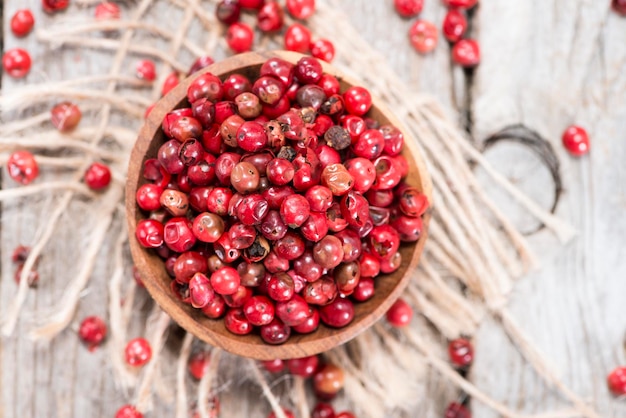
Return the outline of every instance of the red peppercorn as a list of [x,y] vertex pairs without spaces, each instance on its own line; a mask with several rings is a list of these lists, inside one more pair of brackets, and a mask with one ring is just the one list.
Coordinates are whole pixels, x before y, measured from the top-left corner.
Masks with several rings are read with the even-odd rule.
[[390,307],[386,314],[386,319],[392,326],[397,327],[403,327],[409,325],[411,321],[413,315],[413,311],[410,305],[404,300],[400,298]]
[[475,6],[478,2],[478,0],[442,0],[445,6],[451,8],[469,9]]
[[264,296],[253,296],[243,305],[243,312],[250,323],[255,326],[261,326],[266,325],[272,322],[274,318],[274,305],[270,300],[270,299]]
[[251,27],[245,23],[241,22],[237,22],[229,26],[226,36],[226,40],[229,47],[236,53],[246,52],[251,50],[254,39],[254,33]]
[[138,411],[137,411],[135,407],[131,405],[123,405],[116,413],[115,418],[143,418],[144,416],[143,414]]
[[14,78],[23,78],[28,74],[31,68],[31,58],[29,54],[26,50],[19,48],[14,48],[6,51],[3,56],[2,61],[5,72],[10,76]]
[[179,84],[180,80],[179,78],[179,74],[177,72],[173,72],[168,75],[165,79],[163,83],[162,88],[161,95],[164,96],[175,87]]
[[108,1],[104,1],[97,5],[95,9],[95,18],[98,20],[119,19],[121,14],[120,7],[115,3],[114,3]]
[[84,178],[86,185],[93,190],[101,190],[105,188],[110,184],[111,178],[111,173],[109,167],[103,164],[95,162],[91,164],[85,173]]
[[351,323],[354,317],[354,305],[350,300],[341,298],[336,298],[333,302],[320,308],[320,320],[326,325],[333,328],[341,328]]
[[263,341],[269,344],[275,345],[282,344],[288,340],[290,336],[291,332],[291,327],[287,326],[278,318],[274,318],[269,324],[264,325],[260,327],[260,335]]
[[356,416],[350,412],[346,411],[344,411],[339,413],[334,417],[337,418],[356,418]]
[[203,308],[209,304],[215,297],[215,292],[211,286],[208,278],[202,273],[198,272],[189,280],[189,297],[191,305],[195,308]]
[[376,257],[370,253],[364,251],[359,259],[360,263],[360,269],[362,277],[375,277],[379,274],[380,270],[380,260]]
[[168,248],[174,251],[181,253],[187,251],[193,247],[197,240],[193,232],[192,222],[185,217],[176,217],[168,220],[164,226],[163,239]]
[[261,363],[264,367],[265,369],[271,373],[278,373],[284,370],[285,366],[285,362],[281,359],[274,359],[276,360],[262,361]]
[[154,62],[151,60],[142,60],[137,63],[136,68],[136,76],[140,79],[145,80],[151,82],[156,79],[156,71]]
[[22,245],[18,245],[13,251],[11,258],[12,262],[16,264],[21,264],[25,262],[29,255],[31,250],[31,248],[27,246]]
[[372,103],[372,99],[370,94],[368,90],[362,87],[354,86],[349,88],[344,92],[343,97],[345,104],[346,109],[350,114],[358,116],[362,116],[368,112],[371,107]]
[[308,334],[313,332],[317,330],[319,326],[320,320],[319,310],[313,307],[310,307],[309,315],[305,321],[296,326],[292,327],[294,331],[300,334]]
[[302,297],[296,294],[290,300],[283,302],[277,302],[275,307],[276,315],[283,323],[289,326],[297,326],[304,322],[309,317],[309,305]]
[[455,402],[451,402],[447,408],[444,415],[445,418],[471,418],[471,413],[462,405]]
[[239,21],[241,12],[241,7],[236,0],[221,0],[217,5],[215,14],[217,19],[221,22],[228,25]]
[[572,125],[567,128],[564,132],[562,136],[562,141],[563,145],[570,154],[574,156],[581,156],[587,154],[589,151],[590,146],[589,139],[588,135],[585,129],[581,127],[576,125]]
[[23,151],[17,151],[11,154],[7,162],[7,170],[10,177],[19,184],[28,185],[39,176],[39,167],[33,154],[27,151],[21,150]]
[[319,402],[314,408],[311,414],[311,418],[335,418],[335,412],[333,408],[330,404]]
[[310,212],[310,206],[307,200],[303,195],[293,194],[284,199],[281,205],[280,210],[281,218],[285,224],[292,228],[299,228],[308,219]]
[[369,248],[372,254],[382,259],[390,259],[398,250],[400,241],[398,233],[394,228],[388,225],[381,225],[373,228],[369,235]]
[[15,36],[20,37],[25,36],[30,33],[33,27],[35,22],[34,17],[30,9],[23,9],[15,12],[11,19],[10,24],[11,30]]
[[69,5],[70,0],[42,0],[42,7],[45,12],[50,13],[55,13],[59,11],[65,10]]
[[409,18],[417,16],[422,11],[423,7],[423,0],[394,0],[394,5],[395,9],[399,15],[405,18]]
[[246,302],[253,296],[253,289],[242,285],[240,285],[235,293],[231,295],[224,295],[223,297],[225,302],[229,307],[234,308],[243,308]]
[[334,59],[335,53],[335,49],[334,45],[330,40],[321,38],[311,42],[309,48],[313,57],[320,59],[326,62],[330,62]]
[[284,20],[284,13],[282,7],[275,1],[270,1],[262,5],[257,15],[257,27],[263,32],[274,32],[279,30],[282,28]]
[[449,342],[448,351],[451,362],[457,367],[463,368],[468,366],[472,363],[474,355],[473,347],[469,340],[462,338],[458,338]]
[[235,293],[240,285],[240,278],[238,273],[236,269],[231,267],[224,267],[212,273],[210,281],[212,286],[216,293],[223,295],[229,295]]
[[140,367],[144,365],[149,362],[152,356],[152,352],[150,344],[146,339],[142,338],[135,338],[128,342],[125,348],[125,359],[128,365],[135,367]]
[[461,40],[467,29],[468,25],[467,19],[463,13],[459,10],[455,9],[452,9],[447,12],[443,22],[442,29],[444,35],[448,41],[453,43],[457,42]]
[[616,367],[608,376],[607,379],[607,383],[610,391],[616,396],[622,396],[626,395],[626,367]]
[[455,44],[452,50],[452,57],[454,62],[466,68],[471,68],[477,66],[480,62],[480,49],[478,44],[475,40],[469,39],[462,39]]
[[415,21],[411,26],[409,30],[409,40],[414,49],[420,53],[425,54],[434,50],[437,44],[438,38],[438,31],[435,25],[428,21],[419,19]]
[[309,46],[311,42],[311,34],[308,28],[301,24],[295,23],[288,27],[285,33],[284,40],[285,49],[291,51],[305,53],[309,51]]
[[158,221],[150,219],[145,219],[138,222],[136,230],[136,238],[141,245],[146,248],[157,248],[164,244],[164,227],[162,223]]
[[63,102],[54,106],[51,110],[51,121],[57,130],[64,132],[68,132],[76,128],[76,127],[80,122],[82,118],[82,114],[78,106],[69,102]]
[[[293,412],[285,408],[282,408],[283,412],[284,413],[286,418],[295,418]],[[277,415],[273,412],[271,412],[268,416],[268,418],[277,418]]]
[[338,366],[328,363],[317,370],[313,376],[313,386],[316,396],[321,399],[329,400],[335,397],[339,391],[343,388],[345,379],[343,370]]
[[210,362],[210,354],[205,351],[197,351],[190,356],[188,363],[188,370],[191,375],[194,379],[199,380],[203,377],[207,369]]
[[80,325],[78,333],[80,338],[88,347],[91,352],[102,343],[106,336],[107,332],[107,328],[105,323],[100,317],[94,316],[84,318]]
[[319,358],[315,355],[301,358],[296,358],[287,360],[287,366],[290,372],[294,375],[306,378],[313,376],[316,371],[317,371],[319,363]]
[[228,311],[224,319],[224,323],[227,330],[234,334],[239,335],[244,335],[248,334],[252,332],[254,327],[248,320],[245,316],[241,308],[233,308]]
[[249,9],[257,9],[261,8],[265,1],[266,0],[239,0],[239,3],[242,8]]
[[626,16],[626,0],[612,0],[612,9],[616,12],[623,16]]
[[288,11],[294,18],[304,20],[312,16],[315,11],[315,0],[286,0],[286,6]]
[[224,300],[222,296],[216,294],[212,302],[211,302],[203,308],[202,307],[202,312],[208,317],[212,319],[217,319],[222,317],[226,312],[226,305]]

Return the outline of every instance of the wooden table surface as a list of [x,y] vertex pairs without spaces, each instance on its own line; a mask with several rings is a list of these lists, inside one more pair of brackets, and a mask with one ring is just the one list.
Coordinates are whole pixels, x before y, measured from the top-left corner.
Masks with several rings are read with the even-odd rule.
[[[615,366],[626,363],[624,350],[626,277],[626,217],[622,219],[626,201],[626,19],[610,11],[609,0],[483,0],[471,14],[472,34],[480,42],[483,60],[474,73],[467,73],[450,63],[449,46],[441,41],[433,55],[419,56],[406,41],[410,21],[400,19],[388,1],[341,0],[341,7],[350,15],[351,23],[390,61],[410,92],[426,92],[436,96],[460,126],[468,131],[479,149],[488,144],[485,154],[495,167],[545,208],[551,208],[557,188],[550,168],[557,169],[563,189],[555,212],[578,230],[576,238],[564,245],[482,176],[486,188],[528,236],[540,263],[537,269],[519,281],[511,296],[511,312],[562,379],[575,392],[591,403],[603,417],[626,417],[626,402],[613,399],[606,390],[605,376]],[[104,350],[89,354],[79,343],[73,330],[66,331],[51,343],[33,343],[21,331],[29,319],[22,318],[13,337],[3,339],[0,349],[0,417],[111,417],[125,398],[114,386]],[[566,408],[566,402],[541,381],[508,340],[498,325],[486,320],[475,340],[477,357],[469,377],[481,390],[515,409],[529,413]],[[8,21],[17,8],[32,7],[40,30],[55,19],[42,14],[38,0],[5,0],[4,5],[4,49],[20,45],[29,49],[36,61],[47,64],[30,76],[33,80],[60,79],[90,72],[107,58],[95,51],[64,49],[61,54],[31,37],[17,41],[9,32]],[[45,204],[37,214],[14,205],[6,204],[2,218],[0,308],[9,304],[16,291],[9,255],[16,244],[33,239],[33,220],[45,214]],[[571,158],[560,145],[560,134],[572,122],[586,127],[591,137],[591,154],[581,158]],[[111,266],[101,259],[97,267],[103,280],[93,280],[77,315],[106,313],[106,303],[97,300],[97,291],[104,291]],[[532,147],[514,140],[486,141],[492,134],[519,123],[540,135]],[[31,291],[26,309],[37,311],[38,306],[49,306],[60,294],[58,282],[52,292]],[[445,10],[438,0],[426,0],[422,18],[441,23]],[[423,416],[442,416],[436,386],[420,395],[434,400]],[[498,416],[480,403],[473,402],[475,418]],[[3,95],[24,84],[2,76]],[[70,13],[92,16],[94,6],[72,7]],[[62,277],[65,272],[52,268],[41,275]],[[72,239],[71,233],[63,230],[57,239]],[[172,416],[164,412],[152,412],[149,417]],[[175,24],[168,19],[162,23],[167,28]],[[55,257],[54,247],[44,256]]]

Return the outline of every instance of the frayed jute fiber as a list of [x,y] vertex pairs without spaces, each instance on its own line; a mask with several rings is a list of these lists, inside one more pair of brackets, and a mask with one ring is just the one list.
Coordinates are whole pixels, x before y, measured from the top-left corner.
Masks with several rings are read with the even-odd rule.
[[[1,307],[3,338],[11,338],[19,318],[27,318],[30,335],[37,340],[49,340],[77,326],[76,309],[89,288],[103,250],[113,273],[107,277],[109,335],[105,346],[116,383],[125,398],[143,412],[154,411],[156,397],[182,418],[196,410],[202,418],[211,417],[218,398],[222,417],[264,417],[270,409],[283,418],[282,406],[289,408],[302,418],[307,417],[315,401],[304,379],[285,375],[270,375],[256,362],[211,348],[172,326],[170,318],[152,303],[129,276],[133,264],[128,255],[123,204],[123,189],[128,158],[147,107],[159,97],[161,81],[173,70],[183,74],[197,57],[207,55],[219,58],[225,56],[224,29],[214,18],[214,2],[191,0],[141,0],[125,4],[123,19],[115,21],[92,21],[84,17],[96,1],[82,0],[71,11],[55,20],[52,26],[37,28],[37,39],[55,49],[94,50],[108,57],[108,68],[94,68],[78,77],[26,85],[11,90],[0,98],[3,117],[0,138],[0,161],[3,165],[11,152],[23,148],[34,152],[43,174],[34,184],[18,188],[7,179],[0,198],[5,206],[4,223],[19,204],[24,217],[32,212],[32,251],[26,261],[15,297],[9,305]],[[573,237],[573,230],[533,202],[495,171],[444,113],[434,98],[407,91],[384,59],[361,38],[332,0],[318,0],[317,12],[308,24],[315,35],[333,39],[337,50],[335,66],[359,80],[388,105],[410,130],[427,164],[434,185],[429,242],[404,296],[417,313],[410,327],[396,330],[381,322],[347,344],[323,354],[325,360],[341,366],[346,374],[345,388],[335,404],[353,410],[359,418],[416,417],[427,409],[425,388],[434,381],[458,401],[467,396],[506,417],[598,417],[597,413],[563,384],[507,311],[507,299],[516,282],[533,264],[534,258],[525,240],[478,184],[471,168],[477,165],[513,198],[564,242]],[[498,323],[537,374],[562,395],[563,409],[526,416],[492,399],[449,365],[445,351],[447,340],[461,336],[472,338],[482,320],[490,316]],[[78,103],[85,116],[77,129],[69,134],[58,133],[49,122],[49,107],[63,99]],[[23,308],[31,293],[44,290],[47,271],[67,271],[56,302],[34,315]],[[125,341],[139,333],[152,344],[153,360],[139,372],[127,368],[122,355]],[[106,192],[96,195],[82,184],[83,172],[92,161],[104,161],[112,167],[113,180]],[[199,349],[210,353],[211,358],[201,382],[189,382],[186,367],[189,356]],[[141,57],[157,61],[160,79],[153,84],[137,80],[128,69]],[[167,30],[150,19],[151,12],[158,9],[177,17],[176,30]],[[60,245],[57,237],[61,232],[78,242],[76,250],[63,251],[51,258],[45,254]],[[29,289],[27,276],[36,265],[41,275],[42,289]],[[278,49],[282,41],[263,35],[255,49]]]

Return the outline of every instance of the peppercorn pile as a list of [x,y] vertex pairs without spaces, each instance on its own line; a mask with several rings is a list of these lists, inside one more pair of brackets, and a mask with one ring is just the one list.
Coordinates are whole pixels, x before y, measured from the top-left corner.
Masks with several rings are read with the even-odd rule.
[[348,325],[354,317],[353,301],[362,302],[374,296],[376,276],[396,271],[401,265],[400,242],[417,242],[422,230],[421,217],[429,205],[423,193],[401,182],[408,173],[408,164],[402,153],[404,138],[397,126],[378,126],[378,122],[365,116],[372,105],[371,94],[363,87],[354,86],[341,93],[338,79],[323,72],[321,64],[313,57],[303,57],[294,65],[277,57],[265,61],[256,80],[250,80],[242,74],[231,74],[223,81],[209,72],[198,76],[186,91],[190,105],[167,113],[161,127],[168,140],[159,147],[157,158],[145,161],[144,177],[151,181],[137,189],[137,204],[153,216],[138,223],[135,235],[144,248],[154,248],[164,260],[172,280],[172,292],[213,319],[224,317],[225,327],[234,334],[249,334],[258,326],[261,338],[268,344],[283,344],[293,332],[312,334],[321,322],[336,329]]
[[[508,228],[503,216],[477,187],[468,160],[484,164],[435,102],[418,96],[408,101],[406,87],[376,51],[359,36],[335,2],[318,0],[315,9],[305,7],[310,1],[286,1],[286,14],[278,2],[245,0],[217,2],[215,9],[194,7],[194,2],[154,1],[159,17],[152,22],[144,12],[153,6],[146,0],[126,4],[107,2],[81,9],[66,0],[43,0],[43,6],[52,23],[49,28],[23,10],[10,21],[13,33],[51,45],[76,46],[81,55],[92,49],[111,52],[111,69],[90,67],[89,71],[106,72],[41,83],[37,77],[47,69],[26,48],[7,50],[2,62],[7,75],[22,78],[23,85],[3,87],[2,110],[28,109],[33,118],[13,115],[0,136],[16,154],[6,156],[7,189],[0,191],[3,201],[23,195],[34,204],[21,206],[19,212],[44,207],[37,198],[52,190],[62,190],[64,196],[31,224],[38,230],[14,256],[20,287],[11,282],[10,298],[3,308],[3,333],[18,331],[6,345],[17,353],[32,343],[27,338],[50,339],[60,335],[84,342],[76,357],[89,356],[98,367],[77,375],[73,396],[86,397],[83,388],[98,387],[98,373],[112,374],[120,387],[99,402],[111,416],[128,417],[174,416],[173,405],[182,416],[253,416],[282,416],[349,417],[413,416],[416,410],[434,410],[447,417],[469,417],[466,399],[486,403],[504,417],[517,415],[462,378],[474,354],[467,337],[474,333],[487,306],[502,305],[513,279],[523,270],[527,255],[522,236]],[[387,313],[386,320],[345,346],[312,358],[262,363],[240,359],[204,345],[181,333],[155,306],[146,319],[144,306],[151,306],[124,252],[126,237],[118,211],[126,164],[119,156],[128,154],[144,115],[157,97],[168,92],[186,75],[212,64],[213,58],[258,47],[281,48],[307,53],[351,71],[401,116],[420,144],[434,177],[437,202],[429,248],[405,295]],[[219,125],[237,114],[225,138],[238,143],[226,152],[241,156],[232,164],[249,163],[259,173],[259,187],[294,187],[296,204],[309,205],[309,218],[292,230],[313,243],[322,221],[302,230],[315,210],[306,192],[295,190],[299,157],[273,147],[273,157],[243,159],[245,153],[264,154],[265,150],[246,151],[238,142],[238,129],[257,118],[258,104],[269,121],[298,117],[317,134],[319,145],[301,155],[329,166],[340,162],[355,183],[346,194],[334,194],[329,183],[314,184],[310,189],[332,191],[332,220],[343,219],[348,224],[342,232],[330,229],[326,236],[339,237],[344,259],[347,253],[343,237],[364,232],[341,213],[343,197],[360,193],[367,201],[372,230],[385,217],[407,216],[417,223],[421,209],[408,215],[400,199],[386,207],[384,193],[358,190],[355,174],[372,167],[381,156],[361,155],[350,132],[382,130],[356,113],[341,119],[332,113],[340,101],[320,107],[312,127],[301,110],[289,114],[299,95],[285,87],[290,106],[269,106],[253,88],[220,112],[232,112]],[[237,212],[247,219],[234,196],[241,193],[231,182],[216,177],[200,188],[212,193],[215,204],[209,209],[207,195],[193,195],[186,180],[206,181],[203,160],[219,155],[223,132],[195,115],[175,115],[170,122],[193,118],[201,124],[202,138],[178,140],[169,126],[172,143],[165,154],[179,157],[188,176],[168,172],[158,158],[145,168],[151,187],[139,200],[166,222],[181,216],[160,210],[178,211],[187,196],[187,213],[224,215],[200,217],[196,232],[214,246],[225,233],[254,243],[266,238],[260,225],[245,225]],[[369,242],[358,257],[361,279],[349,299],[369,298],[376,271],[395,262],[376,255]],[[235,249],[242,259],[235,267],[241,284],[268,269],[264,262],[278,250],[273,246],[261,262],[253,262],[252,246]],[[296,261],[318,265],[311,244],[300,256],[283,265],[278,288],[301,272]],[[284,210],[269,203],[265,217],[278,225],[293,222],[301,212]],[[29,300],[49,293],[53,301],[41,296],[34,323],[17,322],[21,308],[31,318]],[[51,252],[65,234],[85,245],[77,251]],[[199,33],[190,34],[183,13],[202,28],[208,47],[198,45]],[[324,76],[316,84],[327,99],[336,94],[333,80]],[[312,86],[300,97],[309,108],[323,96]],[[237,183],[244,192],[256,179],[241,169]],[[433,41],[416,28],[409,35],[429,49]],[[71,179],[58,183],[53,176],[60,166],[71,171]],[[63,18],[74,15],[86,20],[87,13],[94,18],[83,27]],[[609,380],[617,394],[624,373],[616,372]],[[51,353],[68,353],[61,338],[51,346]],[[176,9],[181,19],[163,19],[164,8]],[[429,367],[446,378],[430,386]],[[452,19],[450,34],[464,27],[458,15]],[[525,341],[509,323],[507,331],[514,342]],[[213,224],[225,223],[220,237],[211,236]],[[59,266],[58,282],[51,281],[50,263]],[[188,290],[174,272],[174,291]],[[99,266],[90,282],[98,258],[104,260],[111,271]],[[209,292],[201,293],[192,303],[203,305]],[[285,137],[285,144],[298,152],[298,142]],[[76,159],[58,151],[59,146],[78,154]],[[221,102],[195,98],[209,108]],[[168,44],[159,50],[154,48],[154,37]],[[198,243],[193,222],[184,224]],[[217,250],[206,259],[222,264]],[[380,143],[380,136],[371,132],[366,140]],[[216,294],[213,300],[227,300],[236,296]],[[81,222],[88,213],[95,213],[94,222]],[[76,210],[66,202],[90,204]],[[230,196],[235,213],[222,203]],[[225,36],[226,51],[215,41]],[[134,37],[139,32],[148,32],[147,39]],[[575,397],[564,396],[580,409]],[[387,159],[396,157],[383,147]],[[463,18],[472,14],[461,7]],[[193,159],[198,167],[189,174]],[[442,385],[451,389],[441,396]],[[521,343],[523,353],[533,352]]]

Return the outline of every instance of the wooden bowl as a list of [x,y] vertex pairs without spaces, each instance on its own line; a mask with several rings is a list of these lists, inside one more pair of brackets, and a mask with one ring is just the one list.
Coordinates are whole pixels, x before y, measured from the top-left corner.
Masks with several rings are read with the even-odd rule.
[[[126,206],[131,253],[137,268],[148,291],[160,306],[182,327],[207,343],[238,355],[263,360],[296,358],[320,353],[346,342],[365,330],[378,320],[400,295],[414,274],[427,237],[427,229],[430,213],[424,214],[424,230],[418,242],[401,245],[402,265],[395,273],[376,278],[376,292],[373,298],[363,303],[355,303],[355,314],[353,322],[342,329],[334,329],[321,325],[316,332],[306,335],[293,334],[285,344],[275,346],[264,343],[257,334],[243,336],[231,334],[225,327],[223,320],[211,320],[200,311],[178,300],[170,289],[171,279],[166,272],[163,261],[152,251],[142,247],[135,239],[135,232],[138,221],[147,217],[136,205],[135,197],[138,187],[145,183],[142,174],[144,160],[155,157],[158,149],[165,139],[161,129],[161,122],[168,111],[188,105],[186,97],[187,88],[199,74],[210,72],[222,78],[236,72],[244,74],[253,79],[257,77],[260,66],[269,58],[278,57],[295,64],[302,55],[292,52],[276,51],[269,52],[240,54],[214,64],[183,81],[155,105],[140,133],[131,155],[126,186]],[[410,172],[406,182],[427,194],[431,202],[431,182],[417,148],[415,139],[411,137],[400,121],[375,97],[368,115],[383,124],[392,124],[401,129],[405,137],[405,146],[403,154],[409,162]],[[360,84],[344,76],[330,65],[323,63],[324,71],[334,75],[340,80],[342,91],[351,86]]]

